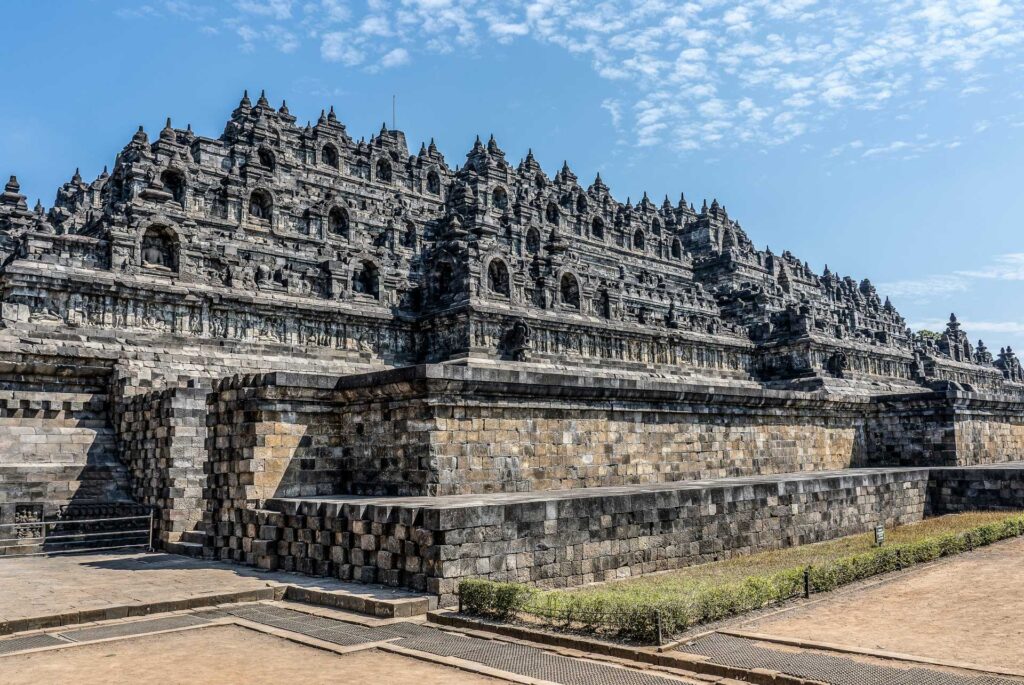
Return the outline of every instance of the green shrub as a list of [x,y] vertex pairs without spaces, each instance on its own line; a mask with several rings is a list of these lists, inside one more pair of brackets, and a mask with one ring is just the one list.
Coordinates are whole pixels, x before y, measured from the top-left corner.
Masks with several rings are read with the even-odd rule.
[[892,529],[889,544],[874,548],[869,536],[856,536],[800,547],[756,554],[715,563],[689,567],[673,573],[656,575],[565,591],[539,591],[524,585],[476,580],[464,580],[459,587],[463,611],[505,620],[523,614],[557,629],[610,634],[644,643],[656,642],[659,632],[667,638],[693,627],[778,603],[803,594],[805,569],[813,592],[826,592],[863,579],[941,558],[1024,534],[1024,513],[967,513]]
[[536,591],[531,587],[513,583],[499,583],[476,579],[469,579],[461,582],[459,586],[460,603],[463,611],[467,613],[493,616],[501,620],[507,620],[523,609],[529,599]]

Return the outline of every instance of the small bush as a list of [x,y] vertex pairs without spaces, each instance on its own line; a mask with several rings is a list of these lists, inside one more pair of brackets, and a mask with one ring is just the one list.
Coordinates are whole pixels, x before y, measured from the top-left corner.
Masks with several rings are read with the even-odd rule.
[[462,610],[468,613],[492,616],[501,620],[507,620],[525,607],[528,600],[536,591],[528,586],[512,583],[498,583],[475,579],[463,580],[459,587],[459,592]]
[[870,534],[690,567],[679,571],[565,591],[541,591],[519,584],[472,580],[463,581],[459,587],[463,611],[507,620],[522,614],[557,629],[609,634],[644,643],[656,642],[660,629],[664,638],[693,627],[757,609],[801,595],[804,590],[804,574],[806,569],[813,592],[826,592],[857,581],[962,552],[1024,534],[1024,513],[989,514],[972,513],[945,517],[890,530],[890,542],[882,547],[873,547]]

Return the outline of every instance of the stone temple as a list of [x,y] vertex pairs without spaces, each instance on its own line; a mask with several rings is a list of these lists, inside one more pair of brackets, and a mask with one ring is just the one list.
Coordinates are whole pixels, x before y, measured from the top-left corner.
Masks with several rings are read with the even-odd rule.
[[566,163],[551,177],[530,155],[513,165],[494,139],[475,142],[461,165],[450,166],[433,142],[411,155],[403,132],[384,127],[368,141],[353,139],[331,110],[305,126],[261,95],[254,105],[245,95],[216,139],[166,125],[152,141],[141,126],[107,170],[88,184],[77,172],[58,192],[53,206],[29,208],[13,175],[0,199],[0,522],[95,515],[133,507],[155,507],[160,547],[248,564],[426,590],[450,602],[460,579],[471,575],[558,587],[659,570],[733,554],[818,540],[959,507],[1005,505],[1024,496],[1024,480],[1011,462],[1024,460],[1024,371],[1010,347],[995,353],[969,341],[953,316],[942,334],[913,334],[888,298],[883,301],[869,280],[815,272],[795,255],[758,249],[721,203],[616,201],[599,176],[585,187]]

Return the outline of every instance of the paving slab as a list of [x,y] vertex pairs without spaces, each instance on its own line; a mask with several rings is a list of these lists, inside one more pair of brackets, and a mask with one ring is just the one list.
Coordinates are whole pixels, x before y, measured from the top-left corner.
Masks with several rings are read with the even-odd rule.
[[269,573],[246,567],[162,553],[115,552],[98,554],[10,558],[0,558],[0,634],[108,619],[180,610],[221,603],[286,598],[389,618],[421,614],[436,606],[436,600],[420,594],[378,586],[346,583],[328,578],[316,578],[281,572]]

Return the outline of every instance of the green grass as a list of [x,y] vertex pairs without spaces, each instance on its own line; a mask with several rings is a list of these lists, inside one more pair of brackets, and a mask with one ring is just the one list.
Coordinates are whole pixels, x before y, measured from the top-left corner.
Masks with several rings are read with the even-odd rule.
[[507,619],[519,614],[543,621],[553,627],[591,633],[600,633],[646,642],[657,640],[659,622],[664,637],[697,625],[757,609],[803,594],[805,569],[809,569],[811,587],[814,592],[828,591],[861,579],[959,553],[1003,539],[1024,534],[1024,512],[973,512],[933,518],[922,522],[887,530],[884,547],[875,547],[873,533],[851,536],[831,541],[748,555],[653,575],[566,590],[540,591],[521,585],[474,580],[464,581],[460,587],[464,611]]

